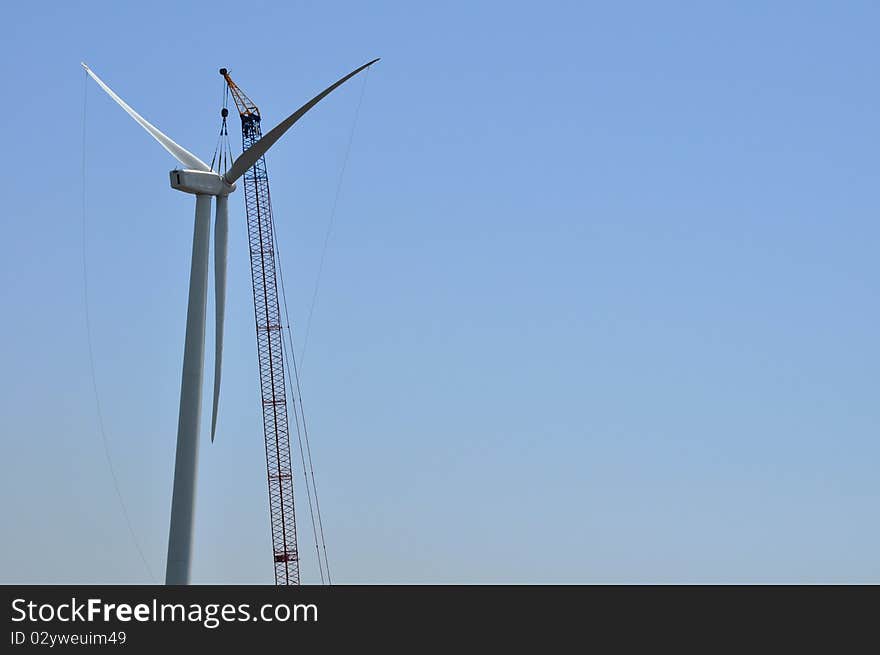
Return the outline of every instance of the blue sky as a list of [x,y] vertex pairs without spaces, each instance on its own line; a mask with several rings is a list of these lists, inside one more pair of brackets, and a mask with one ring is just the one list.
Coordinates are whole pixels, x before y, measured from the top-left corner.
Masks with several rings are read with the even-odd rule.
[[[358,98],[363,96],[303,365],[303,385],[334,582],[880,582],[878,346],[878,40],[879,7],[872,2],[370,3],[209,3],[153,6],[131,3],[16,3],[5,8],[0,55],[4,83],[3,238],[0,338],[0,490],[3,496],[0,582],[147,582],[163,578],[192,229],[192,199],[169,189],[167,174],[175,162],[99,91],[78,66],[83,59],[144,116],[204,159],[214,150],[222,85],[217,69],[226,65],[272,125],[340,75],[378,55],[382,62],[320,105],[272,150],[267,164],[294,327],[304,325]],[[224,384],[217,443],[201,445],[193,582],[271,582],[272,571],[243,197],[231,197],[230,261]],[[82,265],[82,140],[84,92],[87,261],[98,392],[122,495],[148,566],[138,556],[117,500],[99,436],[87,351]],[[307,511],[298,512],[304,581],[317,582]]]

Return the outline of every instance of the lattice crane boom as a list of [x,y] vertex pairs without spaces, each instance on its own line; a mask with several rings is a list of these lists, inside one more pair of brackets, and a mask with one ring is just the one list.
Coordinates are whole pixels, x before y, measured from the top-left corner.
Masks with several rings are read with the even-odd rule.
[[259,117],[259,111],[256,105],[250,99],[236,84],[230,76],[228,70],[224,68],[220,70],[221,75],[223,76],[227,84],[227,86],[242,119],[246,117],[254,116]]
[[[265,157],[261,157],[243,176],[255,316],[270,513],[275,581],[277,585],[300,584],[300,576],[294,500],[294,484],[290,448],[288,412],[284,365],[282,323],[276,268],[272,213]],[[240,115],[242,126],[242,152],[262,138],[261,119],[258,108],[234,82],[226,69],[220,69]]]

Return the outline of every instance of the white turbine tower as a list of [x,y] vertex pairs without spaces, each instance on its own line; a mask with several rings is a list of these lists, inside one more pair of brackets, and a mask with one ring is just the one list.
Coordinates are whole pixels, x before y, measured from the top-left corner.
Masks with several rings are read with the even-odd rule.
[[189,584],[192,549],[193,522],[204,359],[210,229],[211,197],[216,197],[214,257],[215,267],[215,345],[215,369],[211,436],[213,440],[218,408],[221,372],[226,283],[228,216],[228,194],[236,189],[235,183],[286,131],[323,98],[345,82],[376,62],[378,58],[356,69],[320,93],[283,121],[235,160],[230,169],[222,175],[153,126],[119,97],[83,62],[85,70],[109,96],[165,148],[185,168],[172,170],[170,176],[172,188],[196,196],[195,220],[184,351],[173,489],[166,571],[166,585]]

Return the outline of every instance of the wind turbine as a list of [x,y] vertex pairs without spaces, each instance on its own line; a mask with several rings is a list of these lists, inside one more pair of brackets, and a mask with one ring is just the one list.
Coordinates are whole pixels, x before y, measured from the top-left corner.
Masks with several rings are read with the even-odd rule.
[[213,442],[216,426],[221,376],[226,287],[228,221],[228,195],[235,190],[237,181],[287,130],[322,99],[344,83],[379,60],[377,58],[356,69],[321,92],[280,123],[234,161],[230,169],[222,175],[156,128],[127,104],[84,63],[83,67],[101,88],[185,168],[170,171],[171,188],[196,196],[195,219],[185,338],[174,476],[166,569],[166,585],[184,585],[189,583],[192,551],[193,523],[204,360],[211,203],[212,196],[216,198],[214,254],[215,302],[215,362],[211,438]]

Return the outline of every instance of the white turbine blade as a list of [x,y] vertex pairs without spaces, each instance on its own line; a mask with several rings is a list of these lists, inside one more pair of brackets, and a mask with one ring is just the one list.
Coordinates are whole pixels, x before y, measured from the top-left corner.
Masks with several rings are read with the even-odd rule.
[[211,168],[197,157],[178,144],[147,121],[127,104],[94,73],[85,63],[81,63],[84,69],[111,98],[162,145],[168,152],[187,168],[208,172]]
[[221,378],[226,290],[227,255],[228,233],[228,196],[222,195],[216,197],[215,241],[214,247],[215,273],[215,353],[213,406],[211,428],[211,440],[214,441],[218,411]]
[[279,124],[241,155],[236,160],[224,176],[227,183],[232,184],[257,162],[274,143],[296,122],[322,99],[345,82],[370,66],[380,60],[377,58],[353,71],[320,93]]

